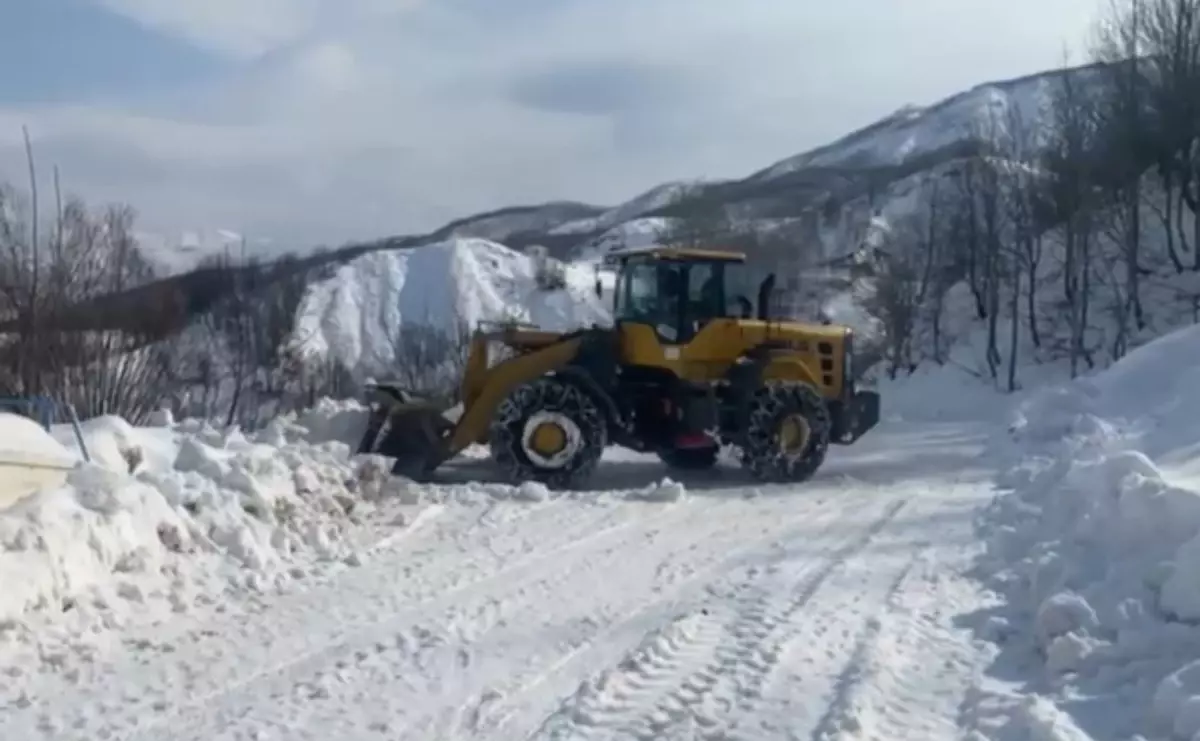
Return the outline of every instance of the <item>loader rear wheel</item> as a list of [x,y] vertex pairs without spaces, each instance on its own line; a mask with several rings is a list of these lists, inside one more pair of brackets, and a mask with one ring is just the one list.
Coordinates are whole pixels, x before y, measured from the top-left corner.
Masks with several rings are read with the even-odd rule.
[[824,400],[807,384],[791,382],[771,382],[755,393],[752,399],[742,452],[742,464],[758,479],[766,482],[797,483],[809,479],[823,462],[828,449],[831,430],[831,418]]
[[660,458],[669,468],[681,470],[706,470],[714,467],[718,460],[720,447],[714,446],[706,448],[686,448],[662,450],[657,454]]
[[491,456],[510,482],[538,481],[553,489],[577,488],[594,472],[608,441],[607,419],[596,401],[576,384],[552,376],[518,386],[498,408],[489,430]]

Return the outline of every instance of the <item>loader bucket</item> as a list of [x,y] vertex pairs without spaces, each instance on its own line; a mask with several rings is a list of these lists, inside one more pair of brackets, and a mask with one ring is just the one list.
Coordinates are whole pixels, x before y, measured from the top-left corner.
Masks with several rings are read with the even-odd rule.
[[455,424],[445,417],[443,407],[429,400],[422,399],[400,389],[381,384],[370,388],[371,396],[370,415],[367,428],[357,450],[358,454],[375,454],[394,459],[392,472],[412,478],[421,478],[444,460],[445,441]]

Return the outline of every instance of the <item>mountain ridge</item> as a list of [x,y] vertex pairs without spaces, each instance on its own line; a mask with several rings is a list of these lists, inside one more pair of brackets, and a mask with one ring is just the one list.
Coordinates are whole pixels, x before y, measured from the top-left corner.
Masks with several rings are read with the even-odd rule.
[[[657,184],[625,202],[608,207],[566,199],[498,208],[458,218],[429,233],[393,235],[330,249],[315,248],[294,261],[294,270],[328,270],[374,250],[403,249],[453,238],[477,238],[499,242],[519,251],[538,244],[559,259],[571,259],[620,246],[624,241],[623,226],[651,218],[669,219],[679,213],[678,197],[694,193],[727,210],[737,208],[740,220],[752,229],[774,229],[781,224],[799,223],[800,227],[787,237],[800,246],[812,244],[832,256],[854,247],[855,237],[845,226],[848,211],[877,208],[878,193],[904,189],[904,181],[977,152],[980,144],[972,132],[988,111],[1016,107],[1025,115],[1040,114],[1049,83],[1067,74],[1084,74],[1102,64],[1051,69],[1000,81],[985,82],[923,107],[908,106],[825,144],[785,158],[740,178],[716,180],[678,180]],[[129,317],[137,314],[137,296],[183,294],[174,301],[184,307],[212,305],[213,298],[194,294],[222,290],[215,281],[189,278],[190,271],[159,279],[152,288],[106,296],[62,313],[59,321],[73,329],[123,328],[125,319],[108,321],[105,316]],[[260,265],[234,268],[270,280],[293,272]],[[233,276],[230,283],[244,283],[244,277]]]

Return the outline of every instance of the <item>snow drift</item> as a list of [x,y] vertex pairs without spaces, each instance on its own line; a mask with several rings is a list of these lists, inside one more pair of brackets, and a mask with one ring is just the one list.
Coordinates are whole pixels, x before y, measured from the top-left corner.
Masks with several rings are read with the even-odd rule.
[[1129,727],[1109,728],[1117,738],[1147,731],[1174,739],[1193,739],[1200,729],[1200,580],[1200,488],[1185,467],[1200,439],[1196,379],[1200,348],[1200,328],[1189,328],[1143,346],[1097,377],[1037,393],[1019,407],[1005,436],[1008,461],[1001,461],[1000,494],[985,514],[982,526],[987,550],[981,564],[993,585],[1009,599],[1010,613],[992,626],[1011,645],[1022,645],[1041,658],[1049,679],[1069,692],[1109,696],[1117,706],[1134,712],[1106,713],[1107,724],[1128,718]]
[[[73,609],[106,611],[119,600],[183,611],[196,594],[228,588],[262,590],[294,577],[308,562],[354,557],[354,548],[342,537],[351,521],[369,511],[371,503],[403,483],[388,480],[386,469],[374,458],[352,459],[346,442],[328,438],[352,431],[346,417],[366,415],[356,404],[327,403],[302,417],[279,419],[257,434],[218,430],[202,422],[162,420],[157,428],[135,428],[115,416],[90,420],[82,426],[92,462],[77,461],[63,485],[41,490],[0,513],[0,624],[15,625],[24,619]],[[30,438],[41,450],[58,444],[44,433]],[[1,446],[16,449],[29,444],[28,439],[0,439]],[[69,430],[55,430],[56,438],[74,434]],[[65,447],[57,446],[61,457],[73,455]]]
[[608,321],[608,313],[594,292],[594,276],[589,267],[566,265],[566,286],[558,290],[544,290],[537,285],[538,260],[496,243],[478,239],[460,239],[410,249],[373,252],[363,256],[340,268],[333,277],[310,286],[299,308],[292,343],[297,353],[311,361],[337,361],[358,376],[388,375],[398,356],[397,331],[404,324],[425,325],[452,337],[481,321],[521,321],[552,330],[568,330]]

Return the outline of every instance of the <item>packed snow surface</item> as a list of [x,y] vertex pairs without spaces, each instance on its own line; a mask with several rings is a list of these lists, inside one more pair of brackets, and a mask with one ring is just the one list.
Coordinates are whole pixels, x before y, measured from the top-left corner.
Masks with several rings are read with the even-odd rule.
[[[142,429],[106,417],[84,425],[99,462],[79,465],[67,486],[38,494],[0,517],[0,667],[0,738],[213,741],[220,739],[823,739],[949,740],[989,731],[1001,721],[983,704],[992,649],[959,623],[983,598],[962,572],[974,557],[971,518],[990,490],[980,457],[988,429],[980,421],[921,416],[919,404],[909,404],[853,447],[835,449],[817,477],[803,486],[759,486],[728,461],[706,475],[668,472],[656,458],[610,450],[591,490],[557,494],[537,485],[488,483],[496,472],[474,452],[443,470],[439,483],[418,485],[386,477],[376,458],[351,458],[347,444],[362,431],[363,411],[353,403],[328,403],[251,435],[163,418]],[[1043,703],[1025,714],[1040,719],[1055,709]]]
[[295,349],[311,360],[336,360],[361,376],[389,374],[404,351],[397,343],[399,328],[405,325],[425,325],[454,338],[482,321],[520,321],[552,330],[569,330],[608,321],[609,313],[595,293],[595,275],[589,267],[566,264],[566,287],[545,291],[537,282],[539,263],[535,258],[482,239],[457,239],[411,249],[379,251],[366,254],[339,268],[333,277],[310,286],[299,307],[293,339]]
[[1151,738],[1193,740],[1200,734],[1200,517],[1200,477],[1196,477],[1196,447],[1200,440],[1200,402],[1195,390],[1200,379],[1200,328],[1192,327],[1143,346],[1097,377],[1038,393],[1018,409],[1006,434],[1009,461],[998,481],[1004,491],[991,506],[982,524],[988,547],[982,570],[1011,604],[993,619],[992,629],[1004,642],[1009,663],[1036,667],[1060,710],[1078,730],[1098,739]]

